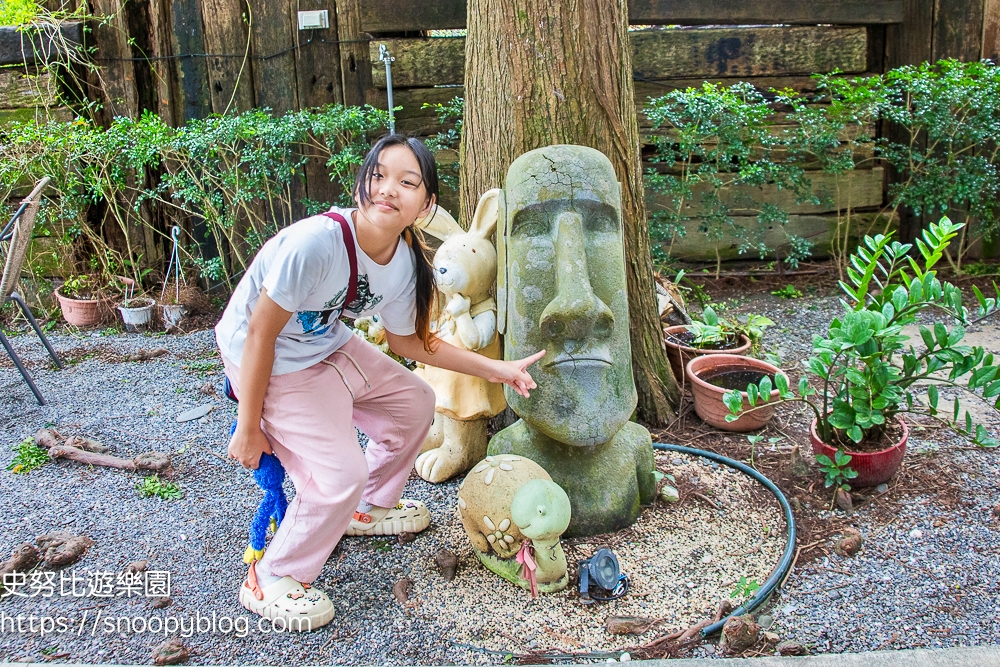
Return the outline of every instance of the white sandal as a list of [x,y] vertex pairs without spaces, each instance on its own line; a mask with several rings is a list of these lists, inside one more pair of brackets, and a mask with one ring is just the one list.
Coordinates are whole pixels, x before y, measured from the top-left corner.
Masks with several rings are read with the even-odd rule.
[[430,514],[425,504],[417,500],[401,499],[395,508],[390,509],[384,517],[377,521],[372,521],[372,517],[368,513],[356,512],[345,535],[352,536],[386,536],[397,535],[402,532],[418,533],[427,528],[430,522]]
[[241,586],[239,596],[240,603],[248,610],[272,621],[275,626],[287,631],[308,631],[317,629],[329,623],[334,617],[334,606],[326,594],[308,584],[299,583],[289,575],[262,588],[258,584],[254,562],[250,566],[246,580]]

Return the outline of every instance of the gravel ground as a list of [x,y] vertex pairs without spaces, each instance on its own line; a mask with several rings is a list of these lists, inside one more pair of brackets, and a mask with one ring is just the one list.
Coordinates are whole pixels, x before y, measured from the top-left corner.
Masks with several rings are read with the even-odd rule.
[[[217,618],[217,627],[185,639],[194,663],[470,664],[502,661],[504,654],[539,650],[600,651],[636,644],[697,619],[730,591],[738,574],[763,581],[778,558],[783,528],[772,501],[757,502],[753,514],[773,527],[755,563],[701,562],[708,553],[719,554],[718,541],[734,535],[721,523],[690,537],[691,545],[681,545],[671,512],[683,511],[689,528],[704,527],[713,516],[684,486],[689,481],[738,494],[725,501],[740,506],[739,485],[714,480],[732,474],[674,457],[659,457],[663,471],[678,473],[682,504],[652,508],[614,548],[622,550],[624,569],[635,577],[635,592],[620,602],[581,610],[569,593],[532,603],[478,566],[452,513],[457,483],[434,486],[413,479],[405,492],[428,503],[436,522],[408,546],[374,539],[346,539],[331,558],[316,584],[329,591],[339,614],[333,624],[316,633],[272,638],[258,632],[221,632],[220,618],[249,618],[234,598],[244,572],[245,527],[261,495],[249,474],[224,459],[226,434],[236,411],[225,399],[198,391],[208,381],[221,391],[221,371],[210,330],[181,336],[54,334],[52,341],[70,363],[64,372],[48,369],[36,338],[25,335],[12,338],[50,403],[40,408],[12,365],[0,356],[0,466],[5,468],[13,456],[10,447],[47,425],[99,439],[123,457],[153,450],[171,453],[182,500],[139,499],[136,474],[60,461],[23,476],[0,471],[0,508],[6,529],[0,536],[0,556],[44,533],[61,529],[90,536],[97,544],[67,573],[120,572],[132,561],[148,559],[151,570],[170,571],[172,605],[157,611],[146,597],[70,597],[57,595],[0,601],[0,615],[66,616],[70,633],[4,632],[0,660],[41,659],[43,652],[74,662],[150,663],[150,652],[164,636],[109,628],[103,618]],[[888,524],[872,501],[852,517],[865,539],[863,551],[850,561],[831,555],[797,567],[784,590],[764,610],[780,638],[800,640],[819,652],[997,643],[1000,636],[1000,526],[990,511],[1000,499],[998,455],[971,449],[941,431],[928,434],[918,445],[945,459],[962,483],[960,501],[944,506],[932,492],[912,497]],[[727,301],[728,312],[761,312],[782,323],[766,339],[784,358],[786,368],[809,353],[811,337],[838,308],[833,297],[788,302],[767,295]],[[609,614],[666,619],[644,637],[611,641],[599,628]],[[434,568],[434,555],[443,545],[459,554],[459,578],[447,585]],[[204,420],[180,424],[173,419],[181,411],[205,403],[216,407]],[[144,362],[121,362],[125,354],[156,347],[166,347],[170,354]],[[392,597],[392,585],[405,576],[415,581],[410,600],[403,606]],[[729,554],[747,551],[756,544],[747,533],[724,548]],[[571,561],[598,544],[567,545]],[[762,533],[758,518],[732,529]],[[714,644],[703,644],[694,655],[717,655]],[[485,601],[497,622],[476,606]],[[662,580],[651,585],[658,564]],[[103,622],[91,633],[98,612]]]

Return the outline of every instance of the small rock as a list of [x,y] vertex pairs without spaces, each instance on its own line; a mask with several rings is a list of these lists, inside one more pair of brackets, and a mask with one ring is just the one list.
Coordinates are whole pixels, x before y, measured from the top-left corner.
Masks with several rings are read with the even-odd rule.
[[216,389],[214,383],[210,382],[206,382],[205,384],[201,386],[199,390],[202,395],[216,396]]
[[798,476],[807,476],[811,474],[811,469],[809,465],[802,456],[798,444],[795,444],[790,454],[790,469],[793,475]]
[[704,565],[707,564],[711,563],[713,560],[713,555],[711,554],[707,554],[701,558],[699,562],[699,563]]
[[919,539],[923,537],[923,532],[919,529],[914,528],[909,534],[910,539]]
[[863,545],[863,539],[860,533],[856,529],[848,528],[843,531],[843,536],[834,544],[834,551],[839,555],[845,557],[851,557],[858,553]]
[[413,581],[405,577],[393,584],[392,592],[394,596],[400,604],[406,604],[413,587]]
[[606,618],[605,627],[606,632],[613,635],[640,635],[649,630],[654,622],[652,619],[637,617],[628,617],[610,616]]
[[780,641],[780,637],[777,633],[769,632],[764,632],[763,635],[766,642],[774,644],[778,643]]
[[791,640],[786,640],[779,643],[775,648],[777,654],[783,656],[800,656],[807,655],[807,650],[801,643]]
[[992,515],[996,518],[1000,518],[1000,504],[999,504],[994,507],[992,511]]
[[197,421],[202,424],[206,424],[210,421],[207,415],[198,419]]
[[665,484],[660,491],[660,497],[664,502],[671,503],[677,503],[680,499],[678,490],[674,487]]
[[888,485],[885,483],[878,485],[875,490],[880,495],[888,492]]
[[435,561],[438,569],[442,577],[447,581],[452,581],[456,576],[458,560],[456,555],[448,549],[442,548],[435,555]]
[[188,651],[179,638],[170,638],[159,645],[152,651],[152,657],[155,664],[160,665],[170,665],[183,663],[187,661],[190,656]]
[[411,532],[402,531],[397,536],[397,542],[401,545],[412,543],[416,539],[416,535]]
[[716,647],[712,644],[706,644],[702,647],[706,655],[714,655],[716,652]]
[[131,563],[125,568],[125,572],[132,574],[136,574],[141,572],[145,572],[148,567],[148,560],[138,560]]
[[787,603],[781,610],[781,614],[789,615],[795,612],[800,606],[795,603]]
[[842,488],[838,488],[835,493],[835,505],[845,512],[849,513],[853,512],[853,501],[850,492]]
[[794,511],[801,512],[803,508],[801,500],[797,496],[793,496],[789,501]]
[[942,519],[936,519],[933,523],[934,528],[935,527],[941,527],[945,525],[946,525],[947,521]]
[[630,653],[626,652],[623,652],[620,657],[619,660],[621,662],[629,662],[631,661],[631,657]]
[[172,604],[172,598],[168,596],[163,596],[154,599],[150,604],[151,608],[156,609],[160,609],[168,607]]
[[214,405],[208,404],[204,404],[188,410],[181,413],[175,418],[177,422],[186,422],[195,420],[205,416],[214,409]]
[[827,592],[828,599],[834,600],[841,599],[842,595],[839,590],[832,590]]
[[760,634],[760,627],[749,614],[728,619],[723,627],[722,634],[722,640],[728,652],[738,655],[756,644]]
[[768,614],[763,614],[758,617],[757,621],[758,625],[760,625],[762,629],[767,630],[772,626],[774,621],[772,616]]
[[683,464],[684,463],[683,459],[679,458],[676,458],[671,460],[671,465],[675,466],[679,466]]

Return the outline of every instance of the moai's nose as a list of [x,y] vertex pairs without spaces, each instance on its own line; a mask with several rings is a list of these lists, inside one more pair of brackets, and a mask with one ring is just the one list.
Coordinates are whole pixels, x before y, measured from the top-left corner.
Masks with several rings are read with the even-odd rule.
[[604,338],[610,336],[614,326],[614,317],[609,307],[593,293],[588,270],[582,218],[578,212],[569,211],[559,214],[556,223],[555,247],[556,281],[555,297],[546,307],[541,315],[540,326],[544,334],[550,338],[581,340],[593,337]]

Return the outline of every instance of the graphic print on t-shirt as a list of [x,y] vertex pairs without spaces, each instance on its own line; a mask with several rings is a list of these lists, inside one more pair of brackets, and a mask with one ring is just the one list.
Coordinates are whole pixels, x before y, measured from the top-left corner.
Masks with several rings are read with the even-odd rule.
[[[323,311],[301,311],[297,313],[296,319],[302,327],[303,333],[318,336],[325,334],[344,310],[343,302],[346,296],[347,287],[343,287],[330,301],[325,304]],[[357,281],[357,296],[353,302],[347,305],[347,310],[357,314],[371,309],[382,301],[383,295],[372,295],[367,274],[360,274]]]
[[298,311],[296,319],[303,328],[303,333],[319,336],[325,334],[337,318],[331,316],[336,311],[338,318],[343,309],[343,302],[348,288],[346,286],[337,292],[335,296],[325,304],[323,311]]
[[382,301],[383,295],[373,295],[370,290],[368,274],[362,274],[358,276],[357,293],[357,297],[352,303],[347,305],[347,310],[355,313],[359,313],[372,308]]

